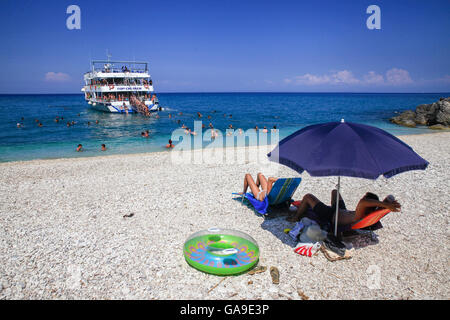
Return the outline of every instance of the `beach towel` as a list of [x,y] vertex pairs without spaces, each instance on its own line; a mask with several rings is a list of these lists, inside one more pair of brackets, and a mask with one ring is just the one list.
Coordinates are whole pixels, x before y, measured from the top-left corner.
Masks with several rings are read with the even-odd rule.
[[258,200],[254,197],[252,193],[246,193],[245,196],[249,201],[258,213],[262,214],[263,215],[267,214],[267,209],[269,205],[268,197],[266,196],[263,201]]

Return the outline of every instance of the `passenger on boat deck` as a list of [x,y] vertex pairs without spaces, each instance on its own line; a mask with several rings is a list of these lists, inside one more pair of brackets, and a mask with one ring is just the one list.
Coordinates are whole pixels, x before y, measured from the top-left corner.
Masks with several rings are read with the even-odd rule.
[[207,115],[209,116],[206,118],[211,119],[211,115]]
[[17,123],[17,128],[21,128],[22,127],[21,123]]
[[77,152],[82,152],[83,151],[82,148],[82,144],[79,144],[76,149]]
[[258,173],[257,176],[256,183],[251,175],[247,173],[244,178],[244,185],[243,192],[239,194],[244,195],[249,187],[255,199],[259,201],[263,201],[270,192],[272,188],[274,182],[277,181],[277,178],[271,177],[267,179],[262,173]]
[[41,127],[43,126],[41,122],[39,122],[38,126]]
[[241,128],[240,127],[238,132],[240,136],[241,135],[242,135],[243,132]]
[[275,132],[277,131],[277,129],[276,125],[274,125],[272,131]]
[[[368,191],[359,201],[354,211],[346,210],[345,202],[339,193],[338,215],[338,225],[344,225],[353,223],[360,220],[370,213],[383,208],[389,209],[390,211],[397,212],[401,210],[401,205],[391,196],[386,197],[381,203],[379,200],[379,196]],[[304,217],[309,208],[316,214],[321,221],[330,221],[334,224],[336,212],[336,204],[337,190],[333,190],[331,193],[331,206],[326,205],[313,195],[311,194],[306,194],[301,201],[297,211],[291,216],[286,219],[292,223],[298,221]]]
[[107,145],[103,144],[101,146],[101,151],[106,151],[106,146]]
[[213,128],[213,126],[211,122],[209,124],[210,129],[211,128]]
[[233,127],[231,123],[229,126],[229,129],[233,129]]
[[268,131],[265,125],[263,128],[263,132],[265,133],[269,132]]
[[201,118],[202,116],[203,115],[199,112],[197,112],[198,117]]
[[255,126],[254,130],[255,128],[255,131],[258,131],[258,126]]
[[70,127],[71,126],[70,122],[67,122],[67,127]]
[[181,127],[183,129],[187,129],[187,128],[184,123]]
[[191,131],[189,128],[189,134],[194,135],[196,135],[196,132],[195,131]]

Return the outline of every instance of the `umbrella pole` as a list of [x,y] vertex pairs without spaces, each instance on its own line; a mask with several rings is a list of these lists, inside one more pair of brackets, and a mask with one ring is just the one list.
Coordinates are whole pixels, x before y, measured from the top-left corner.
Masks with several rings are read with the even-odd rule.
[[339,202],[340,186],[340,176],[338,176],[337,192],[336,201],[336,205],[335,222],[335,230],[334,235],[337,236],[337,232],[338,218]]

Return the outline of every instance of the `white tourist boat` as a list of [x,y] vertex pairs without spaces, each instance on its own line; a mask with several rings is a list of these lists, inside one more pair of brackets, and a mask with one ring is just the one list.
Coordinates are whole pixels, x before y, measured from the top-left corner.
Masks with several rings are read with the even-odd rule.
[[147,62],[125,61],[113,61],[107,60],[95,60],[91,62],[91,70],[83,75],[85,84],[81,91],[84,92],[85,98],[94,109],[106,112],[119,113],[140,113],[148,115],[152,112],[161,110],[158,100],[154,91],[152,80],[149,71]]

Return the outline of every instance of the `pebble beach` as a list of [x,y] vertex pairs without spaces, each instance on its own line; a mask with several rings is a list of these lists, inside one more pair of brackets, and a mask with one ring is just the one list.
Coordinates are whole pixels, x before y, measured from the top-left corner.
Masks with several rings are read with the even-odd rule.
[[[48,160],[37,160],[0,163],[0,299],[286,299],[291,300],[312,299],[450,299],[449,285],[450,151],[450,132],[399,136],[430,164],[425,171],[411,171],[386,179],[369,180],[345,177],[341,179],[341,193],[349,209],[354,207],[366,190],[376,193],[382,198],[392,193],[402,205],[402,211],[388,214],[382,221],[384,228],[375,231],[375,235],[363,234],[351,240],[354,249],[351,259],[329,262],[321,252],[312,257],[300,256],[293,251],[296,244],[283,230],[295,224],[286,221],[287,211],[275,210],[266,218],[259,216],[248,206],[235,199],[231,192],[241,192],[245,172],[255,176],[258,172],[278,177],[297,177],[298,173],[284,166],[267,162],[265,155],[272,149],[268,146],[213,150],[215,159],[205,158],[205,150],[184,151],[185,161],[177,161],[181,156],[177,150],[151,153]],[[280,284],[273,284],[268,270],[259,274],[221,277],[203,273],[189,266],[183,256],[183,244],[191,234],[212,227],[234,229],[247,233],[257,241],[261,253],[259,265],[279,268]],[[293,197],[299,201],[305,193],[312,193],[325,202],[330,202],[330,193],[337,183],[337,177],[315,178],[303,173],[301,183]]]

